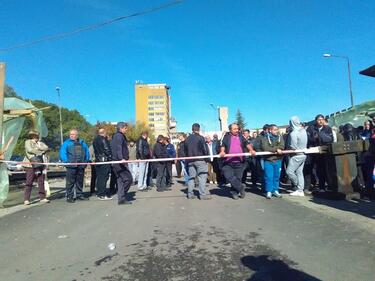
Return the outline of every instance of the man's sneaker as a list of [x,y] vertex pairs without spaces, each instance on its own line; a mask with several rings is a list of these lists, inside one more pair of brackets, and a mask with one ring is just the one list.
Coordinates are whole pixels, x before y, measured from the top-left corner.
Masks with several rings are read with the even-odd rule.
[[278,198],[282,198],[282,196],[278,191],[274,191],[273,193],[273,197],[274,196]]
[[271,199],[272,197],[272,193],[271,192],[267,192],[266,195],[266,196],[267,199]]
[[246,195],[244,187],[240,192],[239,196],[241,199],[245,198]]
[[31,204],[29,200],[25,200],[24,203],[24,205],[30,205]]
[[209,195],[203,195],[205,196],[200,196],[200,198],[198,199],[203,200],[210,200],[213,198]]
[[46,198],[43,199],[39,201],[42,203],[50,203],[50,200]]
[[232,197],[234,200],[238,200],[239,198],[238,194],[236,193],[232,193]]
[[304,192],[299,190],[297,190],[295,191],[291,193],[290,192],[290,196],[298,196],[303,197],[304,196]]
[[195,199],[198,197],[194,195],[189,195],[188,194],[187,199]]
[[98,199],[103,201],[106,200],[111,200],[112,198],[111,197],[103,196],[97,196]]
[[67,201],[67,203],[75,203],[75,200],[73,198],[69,198],[65,201]]
[[90,199],[88,197],[80,196],[75,198],[77,199],[76,200],[84,201],[88,201]]

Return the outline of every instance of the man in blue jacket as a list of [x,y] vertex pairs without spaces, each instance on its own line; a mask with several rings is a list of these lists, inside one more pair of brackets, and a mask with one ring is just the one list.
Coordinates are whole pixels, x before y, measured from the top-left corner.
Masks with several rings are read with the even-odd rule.
[[[89,149],[87,145],[83,140],[79,139],[79,134],[76,129],[72,129],[69,134],[69,138],[65,141],[60,149],[60,158],[63,163],[84,163],[90,161],[90,154]],[[74,164],[66,166],[66,198],[68,203],[74,203],[76,199],[79,200],[88,200],[88,198],[84,197],[83,194],[84,168],[85,170],[86,165],[75,165]]]

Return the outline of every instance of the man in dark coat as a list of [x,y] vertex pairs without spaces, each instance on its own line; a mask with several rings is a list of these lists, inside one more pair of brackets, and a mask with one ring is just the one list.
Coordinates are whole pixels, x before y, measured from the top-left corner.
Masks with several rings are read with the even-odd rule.
[[[334,141],[332,129],[328,125],[324,125],[325,121],[324,117],[321,113],[315,117],[315,124],[307,128],[308,142],[308,147],[313,147],[331,144]],[[323,191],[325,190],[326,181],[330,186],[331,182],[329,172],[328,170],[329,166],[329,155],[325,154],[318,154],[311,157],[312,163],[312,168],[315,163],[317,175],[319,180],[319,189]],[[313,172],[309,171],[311,173]]]
[[[107,136],[107,131],[103,128],[99,129],[98,134],[95,138],[93,142],[93,146],[95,157],[95,162],[107,162],[112,160],[112,155],[110,143]],[[109,200],[113,198],[109,197],[106,191],[106,187],[109,176],[112,167],[108,164],[104,164],[102,165],[98,165],[95,167],[96,175],[96,180],[97,196],[99,200]]]
[[[125,162],[120,164],[113,164],[113,170],[115,174],[117,179],[118,195],[118,204],[120,205],[124,204],[128,205],[133,203],[126,198],[126,195],[133,181],[131,173],[128,168],[128,166]],[[121,161],[121,160],[125,161],[129,159],[129,155],[127,139],[126,140],[125,134],[127,130],[127,123],[123,122],[118,122],[116,128],[117,126],[117,132],[113,136],[111,144],[112,156],[114,161]]]

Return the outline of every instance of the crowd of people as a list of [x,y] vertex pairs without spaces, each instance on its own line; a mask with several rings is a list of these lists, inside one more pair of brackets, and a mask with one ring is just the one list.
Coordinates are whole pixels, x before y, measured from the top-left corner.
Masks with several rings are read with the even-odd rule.
[[[90,148],[79,136],[79,132],[75,129],[70,130],[69,137],[60,148],[60,159],[66,166],[66,201],[70,203],[88,199],[83,192],[85,166],[92,162],[101,163],[92,166],[91,193],[95,192],[98,200],[111,200],[116,191],[119,205],[128,205],[132,204],[127,194],[132,185],[137,185],[138,191],[147,191],[155,187],[158,192],[170,191],[173,184],[172,165],[176,165],[177,177],[183,176],[183,182],[187,189],[187,199],[195,199],[194,190],[198,186],[199,200],[208,200],[212,198],[207,189],[207,183],[216,184],[220,187],[229,187],[233,199],[244,198],[246,185],[249,179],[253,187],[262,189],[267,199],[283,197],[279,191],[280,181],[289,181],[293,189],[290,196],[304,196],[306,191],[325,191],[333,188],[332,159],[329,154],[306,154],[300,151],[307,148],[326,145],[339,141],[347,141],[359,139],[370,140],[370,148],[360,155],[362,184],[367,192],[373,192],[374,188],[373,174],[375,162],[375,118],[365,122],[363,127],[355,128],[348,124],[339,128],[330,127],[324,116],[319,114],[312,123],[303,124],[296,115],[291,118],[286,133],[281,134],[276,124],[265,124],[262,131],[249,132],[233,122],[219,140],[218,135],[204,136],[200,135],[200,124],[194,123],[190,134],[181,134],[176,149],[168,137],[159,134],[154,145],[150,145],[148,133],[144,131],[136,142],[128,142],[126,135],[128,124],[124,122],[117,123],[116,132],[110,139],[105,128],[100,128]],[[49,147],[41,141],[37,132],[31,131],[25,144],[26,156],[24,162],[30,163],[25,166],[27,179],[24,200],[24,205],[29,205],[33,181],[37,178],[41,202],[48,202],[44,186],[45,166],[32,163],[46,162],[44,158]],[[261,151],[271,153],[263,156],[255,155]],[[110,178],[110,189],[107,188],[107,183]],[[117,163],[105,163],[116,160]]]

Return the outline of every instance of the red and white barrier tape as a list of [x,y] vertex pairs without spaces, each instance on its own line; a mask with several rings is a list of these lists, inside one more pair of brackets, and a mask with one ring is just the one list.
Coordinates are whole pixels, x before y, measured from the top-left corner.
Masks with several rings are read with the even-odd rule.
[[[173,161],[178,160],[195,160],[215,158],[225,158],[239,157],[250,156],[250,157],[259,156],[275,155],[277,153],[269,152],[256,152],[255,155],[248,153],[224,154],[226,155],[223,157],[219,155],[212,155],[200,156],[186,157],[164,158],[158,158],[148,159],[140,160],[142,159],[134,160],[122,160],[118,161],[98,162],[72,163],[52,162],[50,163],[28,162],[4,160],[0,160],[0,162],[5,163],[9,163],[25,165],[33,165],[56,166],[67,166],[90,165],[96,165],[119,164],[130,163],[153,162]],[[305,149],[297,150],[285,150],[281,153],[284,155],[301,153],[306,154],[315,154],[320,153],[319,147],[313,147]]]

